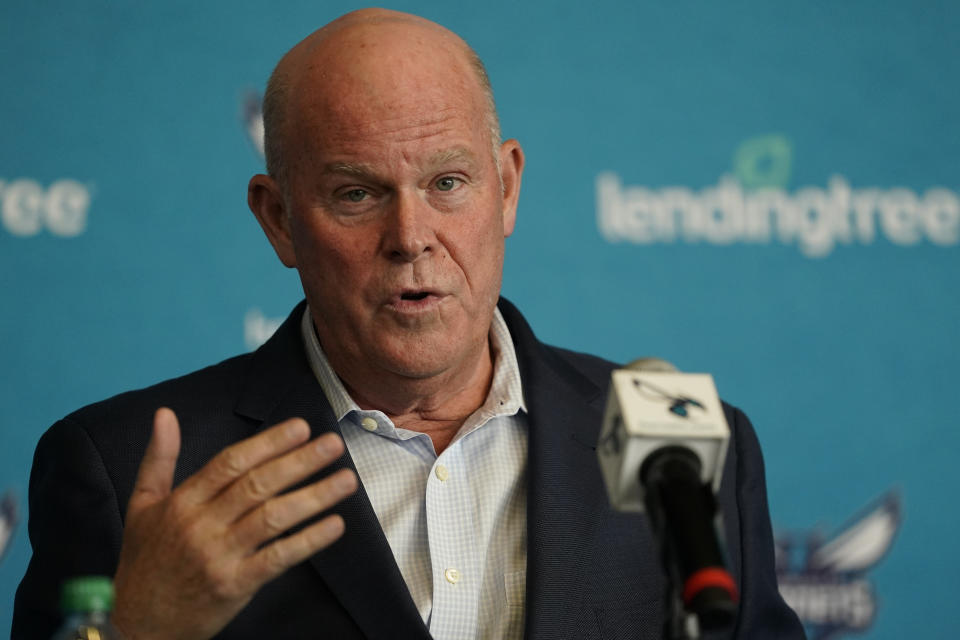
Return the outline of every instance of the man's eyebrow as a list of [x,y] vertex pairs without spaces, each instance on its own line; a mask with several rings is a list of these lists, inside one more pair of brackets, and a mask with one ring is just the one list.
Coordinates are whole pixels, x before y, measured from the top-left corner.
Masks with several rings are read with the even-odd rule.
[[461,146],[451,148],[439,151],[433,154],[429,157],[427,162],[428,166],[434,166],[446,164],[463,160],[472,163],[476,163],[476,155],[469,147]]

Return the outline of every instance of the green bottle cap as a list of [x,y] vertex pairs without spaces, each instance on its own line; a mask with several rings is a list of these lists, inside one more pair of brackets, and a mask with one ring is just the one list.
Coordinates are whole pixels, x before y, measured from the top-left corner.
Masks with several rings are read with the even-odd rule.
[[103,576],[83,576],[70,579],[65,582],[62,589],[61,608],[65,613],[88,612],[98,611],[107,612],[112,610],[114,594],[111,579]]

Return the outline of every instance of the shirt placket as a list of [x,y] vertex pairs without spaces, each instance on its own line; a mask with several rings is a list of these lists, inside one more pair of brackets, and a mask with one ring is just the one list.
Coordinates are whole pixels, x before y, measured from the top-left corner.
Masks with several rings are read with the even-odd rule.
[[483,576],[479,558],[478,525],[476,521],[462,439],[448,447],[438,458],[431,469],[426,491],[427,524],[432,566],[433,590],[433,605],[430,624],[431,635],[438,640],[457,640],[475,637],[479,599]]

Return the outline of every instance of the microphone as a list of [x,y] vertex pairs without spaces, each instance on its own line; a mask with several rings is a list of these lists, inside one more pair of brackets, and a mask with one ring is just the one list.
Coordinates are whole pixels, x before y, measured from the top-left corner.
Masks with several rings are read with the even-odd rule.
[[646,357],[612,373],[611,384],[597,451],[610,502],[616,510],[647,513],[672,590],[668,637],[698,637],[695,624],[691,634],[689,613],[695,614],[702,630],[725,629],[736,616],[738,596],[735,582],[727,570],[718,532],[719,516],[714,494],[719,487],[729,439],[729,428],[711,375],[679,373],[669,362]]

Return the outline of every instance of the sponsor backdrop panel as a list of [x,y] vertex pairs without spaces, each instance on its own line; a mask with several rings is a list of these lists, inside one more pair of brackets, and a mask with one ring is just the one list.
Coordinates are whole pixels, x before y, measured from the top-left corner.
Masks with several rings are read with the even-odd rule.
[[[953,637],[952,596],[960,585],[943,553],[960,523],[945,476],[960,445],[954,399],[959,382],[960,260],[960,44],[960,7],[948,2],[744,3],[510,3],[498,1],[463,6],[426,1],[387,4],[432,18],[463,34],[486,60],[500,104],[504,133],[522,140],[528,160],[516,234],[509,240],[504,290],[525,312],[543,339],[622,361],[649,355],[670,359],[685,370],[712,372],[723,397],[747,410],[764,445],[784,593],[802,614],[813,637]],[[46,426],[81,405],[199,367],[260,344],[300,296],[296,275],[281,268],[245,205],[246,179],[261,168],[258,101],[269,70],[290,44],[355,4],[290,2],[275,10],[255,2],[40,3],[7,1],[0,26],[4,89],[0,109],[0,359],[3,363],[0,469],[0,629],[9,628],[12,596],[28,560],[26,493],[32,450]]]

